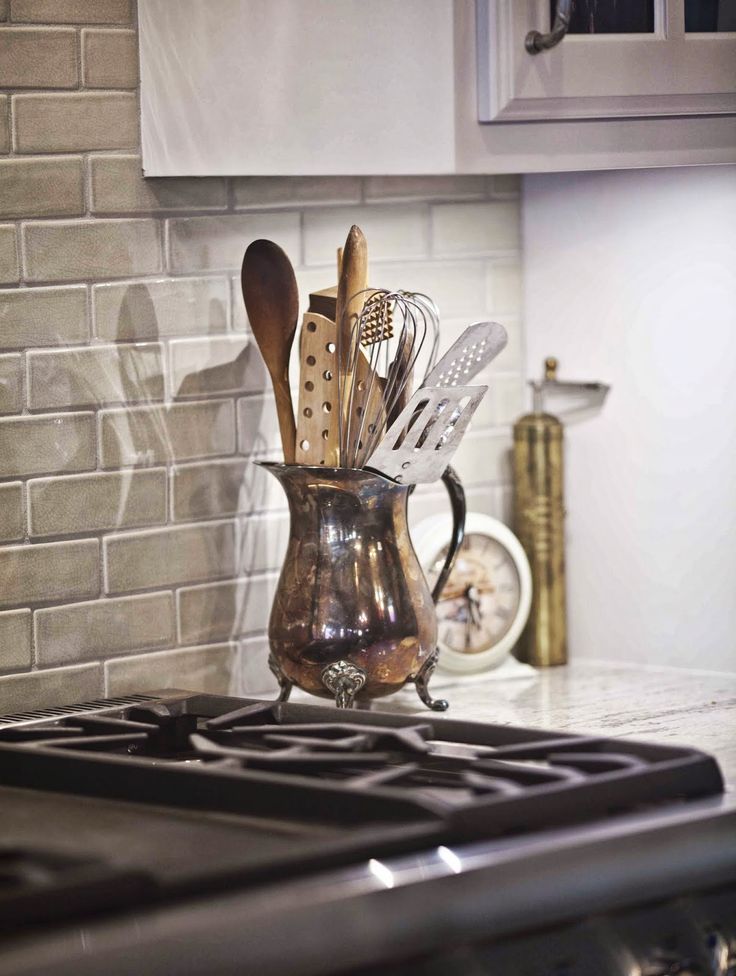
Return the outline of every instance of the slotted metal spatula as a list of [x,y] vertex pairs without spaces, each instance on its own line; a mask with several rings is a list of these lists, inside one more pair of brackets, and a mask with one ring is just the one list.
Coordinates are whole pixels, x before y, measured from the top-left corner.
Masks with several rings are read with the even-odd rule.
[[445,387],[466,385],[496,357],[506,346],[508,338],[505,328],[497,322],[487,321],[470,325],[441,358],[425,377],[422,385],[426,387]]
[[488,386],[423,387],[416,391],[407,405],[390,427],[365,466],[403,484],[431,483],[439,479],[450,462],[475,411],[487,390]]

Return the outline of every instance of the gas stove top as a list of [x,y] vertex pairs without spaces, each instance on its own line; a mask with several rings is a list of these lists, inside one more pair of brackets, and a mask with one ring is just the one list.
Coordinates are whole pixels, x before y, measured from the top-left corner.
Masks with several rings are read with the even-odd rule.
[[444,719],[416,719],[389,714],[167,691],[0,717],[0,800],[4,830],[0,848],[0,928],[26,939],[51,927],[103,924],[144,908],[182,910],[194,900],[283,896],[290,890],[304,902],[407,884],[462,873],[472,864],[482,872],[509,856],[528,868],[536,856],[589,847],[611,864],[644,837],[671,844],[717,844],[725,825],[714,812],[724,785],[716,761],[701,752],[685,748]]

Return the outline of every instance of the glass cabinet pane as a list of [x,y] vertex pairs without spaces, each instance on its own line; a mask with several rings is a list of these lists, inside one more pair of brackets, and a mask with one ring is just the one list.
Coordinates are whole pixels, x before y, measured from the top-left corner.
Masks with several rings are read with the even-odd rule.
[[[654,33],[654,0],[574,0],[568,34]],[[557,0],[550,0],[551,21],[553,23],[557,7]]]
[[685,32],[709,32],[736,31],[736,0],[685,0]]

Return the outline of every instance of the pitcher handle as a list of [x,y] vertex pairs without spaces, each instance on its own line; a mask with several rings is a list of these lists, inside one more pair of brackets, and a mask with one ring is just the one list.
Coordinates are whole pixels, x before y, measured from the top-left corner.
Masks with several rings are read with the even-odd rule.
[[466,498],[464,489],[458,475],[452,467],[448,466],[443,473],[442,478],[450,500],[453,519],[452,535],[444,565],[435,583],[432,593],[433,603],[437,604],[451,572],[464,538],[466,514]]

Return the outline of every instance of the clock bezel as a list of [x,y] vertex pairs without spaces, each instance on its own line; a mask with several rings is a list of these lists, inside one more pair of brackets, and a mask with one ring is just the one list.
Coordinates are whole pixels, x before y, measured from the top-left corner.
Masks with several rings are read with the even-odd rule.
[[[461,654],[438,640],[439,654],[438,668],[446,672],[470,674],[494,669],[505,661],[520,637],[531,608],[532,579],[529,561],[518,539],[510,528],[501,521],[483,513],[467,513],[465,524],[465,535],[483,535],[493,540],[504,548],[511,558],[519,578],[519,606],[510,627],[500,640],[486,650],[471,654]],[[449,513],[439,513],[423,520],[411,533],[415,551],[425,574],[435,562],[443,548],[448,545],[452,534],[452,519]]]

